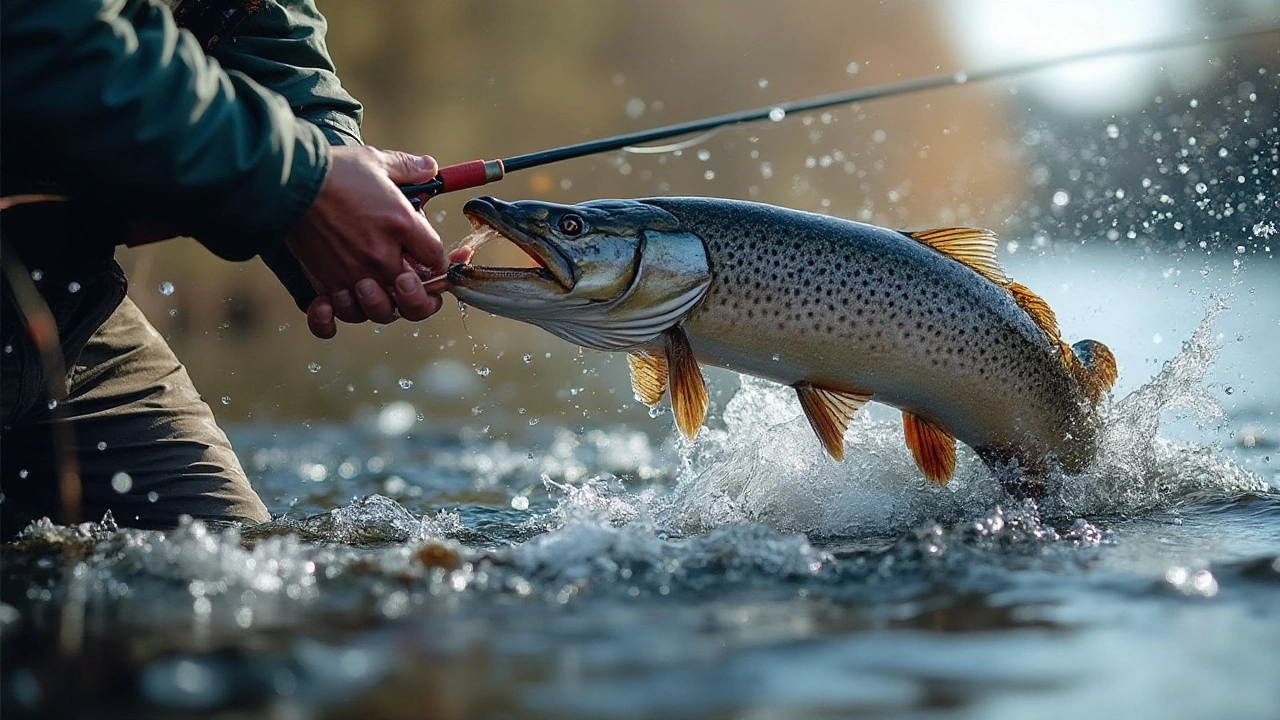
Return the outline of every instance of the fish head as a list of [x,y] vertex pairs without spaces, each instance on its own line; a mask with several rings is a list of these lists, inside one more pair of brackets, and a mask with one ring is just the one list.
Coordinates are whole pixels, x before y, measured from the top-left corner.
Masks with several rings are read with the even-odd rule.
[[495,233],[516,245],[537,263],[532,267],[489,267],[465,262],[453,263],[448,273],[453,292],[461,301],[487,312],[537,325],[571,342],[601,350],[624,350],[652,344],[663,331],[677,323],[700,298],[711,280],[703,241],[683,228],[679,220],[661,208],[636,200],[600,200],[571,205],[534,201],[505,202],[489,196],[469,200],[462,210],[477,233]]

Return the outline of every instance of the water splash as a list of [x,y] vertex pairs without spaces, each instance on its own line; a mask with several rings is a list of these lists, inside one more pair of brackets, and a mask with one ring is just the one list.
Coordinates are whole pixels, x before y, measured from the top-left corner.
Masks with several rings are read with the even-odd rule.
[[[872,536],[898,533],[928,522],[955,522],[980,516],[1002,502],[1011,502],[978,458],[964,446],[959,447],[956,475],[946,487],[935,487],[922,479],[903,443],[899,422],[875,419],[873,413],[859,412],[846,434],[846,460],[839,464],[826,457],[801,414],[790,389],[752,378],[743,378],[741,388],[724,410],[724,430],[705,432],[687,452],[684,473],[658,515],[667,523],[695,533],[739,522],[762,522],[782,530],[825,536]],[[1175,442],[1158,435],[1162,414],[1175,409],[1193,409],[1205,423],[1220,418],[1222,413],[1201,385],[1214,360],[1213,324],[1223,306],[1211,307],[1180,353],[1153,379],[1122,400],[1104,408],[1104,427],[1098,460],[1081,475],[1049,478],[1049,494],[1040,505],[1045,517],[1068,520],[1081,515],[1124,514],[1171,506],[1194,492],[1215,491],[1227,494],[1268,491],[1267,483],[1210,447]]]

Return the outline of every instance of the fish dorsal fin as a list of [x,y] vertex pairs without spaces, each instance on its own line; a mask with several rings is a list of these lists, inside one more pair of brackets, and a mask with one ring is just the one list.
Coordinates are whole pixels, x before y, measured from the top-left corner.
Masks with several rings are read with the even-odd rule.
[[972,269],[992,282],[1003,286],[1009,284],[1009,279],[998,261],[996,251],[998,238],[991,230],[963,227],[953,227],[920,231],[908,234],[914,239],[925,244]]
[[956,459],[956,441],[952,434],[932,421],[926,420],[904,410],[902,414],[905,440],[918,467],[928,480],[939,485],[945,485],[953,475]]
[[664,331],[666,363],[669,375],[668,379],[673,413],[677,427],[686,438],[692,439],[701,427],[708,405],[708,397],[702,374],[686,335],[681,327],[677,326]]
[[636,399],[650,407],[656,406],[667,389],[668,379],[668,370],[665,356],[642,350],[627,354],[630,371],[631,385]]
[[843,391],[820,387],[804,380],[794,386],[807,419],[829,455],[838,461],[843,459],[843,435],[856,411],[871,400],[872,394],[858,391]]
[[1025,286],[1016,282],[1009,282],[1006,288],[1010,293],[1015,301],[1049,337],[1054,342],[1061,342],[1056,316],[1048,304],[1041,298]]

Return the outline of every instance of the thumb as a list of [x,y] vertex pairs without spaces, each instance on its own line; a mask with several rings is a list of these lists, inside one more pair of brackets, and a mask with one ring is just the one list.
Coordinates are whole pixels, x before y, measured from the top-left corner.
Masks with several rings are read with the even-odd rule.
[[381,162],[389,178],[397,184],[416,183],[430,181],[438,172],[438,166],[434,158],[428,155],[414,155],[398,151],[380,151]]

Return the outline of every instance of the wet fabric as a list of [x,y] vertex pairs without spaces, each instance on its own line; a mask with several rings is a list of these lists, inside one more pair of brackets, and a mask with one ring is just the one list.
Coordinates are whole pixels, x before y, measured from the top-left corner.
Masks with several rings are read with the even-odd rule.
[[6,427],[0,440],[0,487],[4,494],[0,532],[8,539],[36,518],[59,514],[55,480],[55,453],[66,449],[54,447],[51,422],[71,423],[82,479],[84,502],[83,519],[98,520],[109,510],[121,525],[148,528],[173,528],[183,514],[217,523],[231,522],[256,523],[269,519],[268,511],[252,489],[223,431],[217,425],[209,406],[201,399],[184,367],[132,301],[126,298],[89,340],[68,375],[69,397],[56,407],[62,418],[56,421],[46,406],[13,427]]

